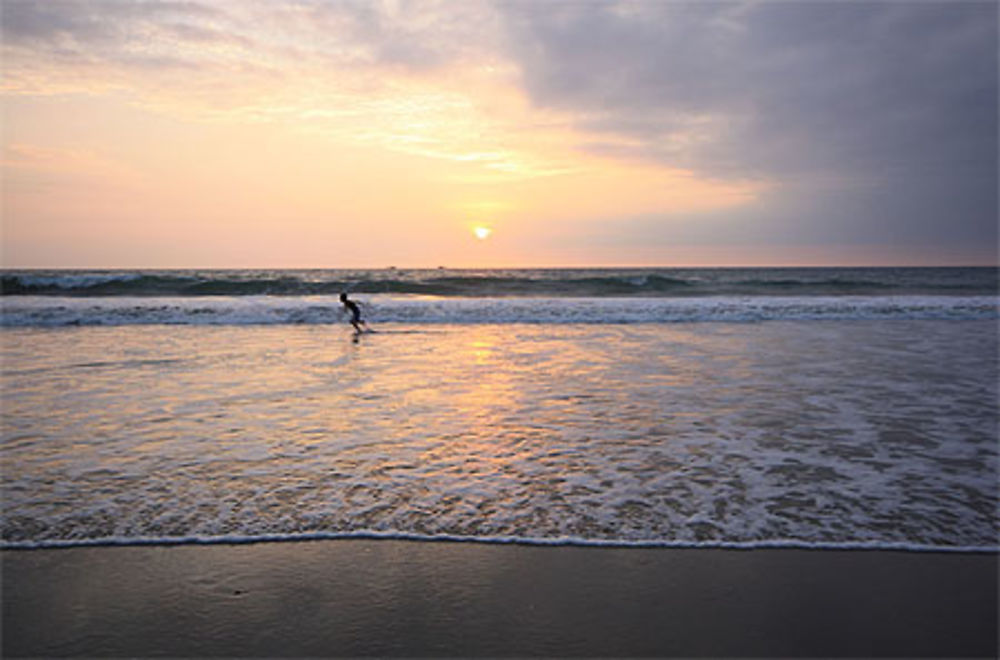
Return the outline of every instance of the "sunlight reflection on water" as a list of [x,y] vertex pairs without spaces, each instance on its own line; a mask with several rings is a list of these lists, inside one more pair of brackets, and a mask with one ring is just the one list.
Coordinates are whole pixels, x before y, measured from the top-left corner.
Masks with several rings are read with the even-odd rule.
[[344,327],[131,327],[4,331],[3,336],[3,536],[9,542],[56,539],[289,534],[362,530],[426,534],[627,540],[877,542],[959,545],[991,544],[996,539],[996,337],[990,322],[813,323],[556,326],[535,325],[388,326],[353,343]]

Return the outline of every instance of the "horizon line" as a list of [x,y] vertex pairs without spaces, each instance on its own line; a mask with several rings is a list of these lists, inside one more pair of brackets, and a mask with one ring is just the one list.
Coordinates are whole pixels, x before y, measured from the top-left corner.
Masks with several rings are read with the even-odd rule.
[[286,271],[357,270],[386,271],[401,270],[611,270],[644,269],[743,269],[762,268],[785,269],[829,268],[834,269],[879,268],[1000,268],[1000,261],[994,263],[902,264],[880,263],[850,264],[789,264],[767,265],[762,264],[724,265],[701,264],[695,265],[655,265],[649,264],[625,265],[545,265],[475,266],[471,265],[451,266],[442,265],[428,266],[398,266],[392,265],[370,266],[162,266],[11,266],[0,265],[0,272],[24,271],[245,271],[282,270]]

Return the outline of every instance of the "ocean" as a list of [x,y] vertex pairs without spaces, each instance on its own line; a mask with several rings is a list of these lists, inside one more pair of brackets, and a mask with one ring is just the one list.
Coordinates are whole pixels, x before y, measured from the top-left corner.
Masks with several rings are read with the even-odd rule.
[[[769,547],[981,551],[998,547],[998,327],[1000,299],[997,268],[665,268],[661,269],[84,271],[3,271],[0,286],[2,547],[242,542],[364,537],[509,543],[744,548]],[[372,332],[356,335],[336,298],[342,291],[358,302]]]

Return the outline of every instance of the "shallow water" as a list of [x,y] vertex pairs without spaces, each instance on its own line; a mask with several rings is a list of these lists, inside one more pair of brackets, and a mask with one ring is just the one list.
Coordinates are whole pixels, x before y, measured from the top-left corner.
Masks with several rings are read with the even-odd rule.
[[358,533],[513,540],[674,544],[973,548],[994,547],[997,539],[997,335],[994,321],[859,321],[765,322],[761,323],[380,325],[378,333],[354,337],[342,326],[148,326],[6,329],[0,334],[3,349],[2,534],[7,545],[332,536]]

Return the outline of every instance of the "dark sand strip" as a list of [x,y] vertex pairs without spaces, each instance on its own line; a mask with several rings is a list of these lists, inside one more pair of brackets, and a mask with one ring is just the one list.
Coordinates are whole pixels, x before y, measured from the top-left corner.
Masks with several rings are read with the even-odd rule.
[[496,656],[898,656],[995,657],[997,653],[997,555],[840,551],[757,550],[751,551],[504,546],[469,543],[425,543],[375,539],[243,545],[85,548],[3,552],[3,656],[176,656],[485,655]]

